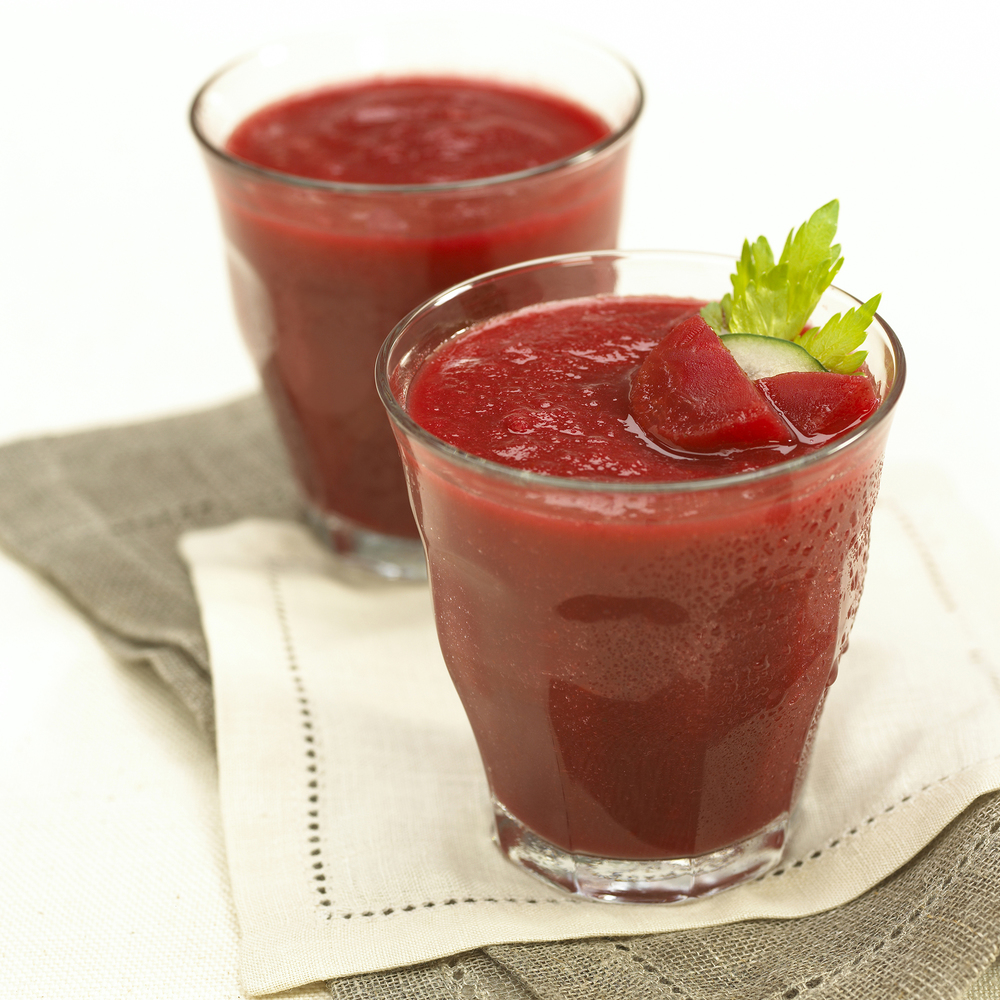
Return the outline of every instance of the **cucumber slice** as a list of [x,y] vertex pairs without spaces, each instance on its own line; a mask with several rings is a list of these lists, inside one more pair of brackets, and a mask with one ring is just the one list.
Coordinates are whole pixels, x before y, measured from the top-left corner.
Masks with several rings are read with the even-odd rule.
[[739,365],[751,380],[755,380],[789,372],[800,372],[825,371],[824,366],[803,348],[788,340],[752,334],[725,334],[720,337],[721,342],[727,347]]

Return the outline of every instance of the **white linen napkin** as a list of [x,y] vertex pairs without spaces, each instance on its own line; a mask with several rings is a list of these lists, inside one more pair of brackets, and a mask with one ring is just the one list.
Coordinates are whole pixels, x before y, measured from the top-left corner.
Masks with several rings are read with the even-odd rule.
[[583,901],[547,887],[507,862],[491,843],[488,792],[472,735],[438,650],[428,592],[421,587],[351,579],[303,528],[285,522],[251,521],[183,536],[180,548],[192,571],[210,651],[215,693],[222,810],[230,871],[241,931],[240,979],[247,994],[265,994],[324,979],[423,962],[490,944],[647,933],[754,918],[802,916],[841,904],[872,887],[911,857],[979,795],[1000,788],[1000,679],[996,614],[1000,602],[994,564],[981,536],[932,470],[887,475],[875,514],[867,585],[851,643],[827,702],[803,796],[782,864],[771,874],[718,896],[678,906],[614,905]]

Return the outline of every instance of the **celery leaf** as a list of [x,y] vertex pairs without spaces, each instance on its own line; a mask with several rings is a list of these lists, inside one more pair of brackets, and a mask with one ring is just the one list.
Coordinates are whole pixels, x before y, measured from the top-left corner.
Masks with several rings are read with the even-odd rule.
[[700,311],[700,315],[717,334],[722,335],[727,329],[727,323],[725,311],[724,300],[716,302],[708,302]]
[[880,301],[880,295],[876,295],[859,307],[849,309],[845,314],[835,314],[820,328],[809,328],[793,339],[829,370],[849,375],[858,370],[865,360],[867,352],[855,350],[865,340],[865,332],[873,319]]
[[874,315],[878,297],[861,307],[833,317],[822,329],[805,329],[812,312],[844,263],[840,246],[833,243],[837,230],[839,202],[834,200],[815,211],[803,225],[790,231],[777,262],[766,238],[761,236],[753,244],[745,241],[731,281],[733,290],[720,301],[703,306],[702,315],[717,333],[753,334],[790,340],[801,345],[829,369],[842,372],[855,371],[863,362],[866,352],[856,352]]

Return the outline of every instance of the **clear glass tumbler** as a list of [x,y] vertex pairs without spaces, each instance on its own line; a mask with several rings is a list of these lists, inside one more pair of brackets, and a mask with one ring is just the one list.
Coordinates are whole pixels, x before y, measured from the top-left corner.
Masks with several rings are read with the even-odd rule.
[[[396,322],[430,295],[483,271],[539,256],[616,246],[627,151],[644,97],[635,71],[615,55],[586,40],[504,18],[485,25],[460,20],[396,22],[372,29],[342,30],[267,46],[227,67],[206,83],[194,100],[190,121],[203,149],[218,202],[237,317],[272,406],[314,525],[343,556],[388,577],[422,578],[425,569],[393,438],[373,385],[372,370],[379,347]],[[338,84],[412,76],[461,78],[521,87],[567,99],[597,114],[609,126],[607,135],[569,157],[518,172],[454,182],[409,185],[325,182],[265,169],[235,157],[226,148],[234,128],[259,109],[287,97]]]
[[[479,322],[538,303],[606,294],[717,299],[728,290],[731,258],[680,253],[612,252],[539,260],[482,276],[432,299],[400,323],[382,349],[377,368],[378,390],[392,419],[426,553],[441,648],[477,739],[492,793],[498,845],[512,861],[571,892],[602,900],[669,902],[710,894],[757,876],[779,861],[824,700],[847,642],[865,578],[870,522],[890,420],[903,383],[904,357],[893,331],[877,316],[864,344],[881,403],[874,415],[844,436],[804,457],[728,477],[671,483],[636,480],[601,482],[533,474],[469,455],[425,431],[408,415],[407,396],[412,377],[435,346]],[[834,287],[825,294],[815,315],[819,321],[858,302]]]

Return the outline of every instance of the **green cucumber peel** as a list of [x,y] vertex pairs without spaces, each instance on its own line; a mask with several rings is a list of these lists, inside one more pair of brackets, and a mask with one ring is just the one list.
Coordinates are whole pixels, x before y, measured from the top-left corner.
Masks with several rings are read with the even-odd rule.
[[878,294],[861,306],[836,315],[821,327],[806,329],[809,317],[844,263],[840,246],[832,243],[837,231],[839,202],[835,199],[820,208],[797,230],[790,230],[777,263],[766,237],[761,236],[755,243],[744,242],[742,253],[731,279],[733,290],[718,302],[707,303],[700,313],[717,334],[743,334],[764,336],[795,342],[829,370],[847,374],[857,371],[864,362],[867,352],[857,350],[864,339],[880,300]]

